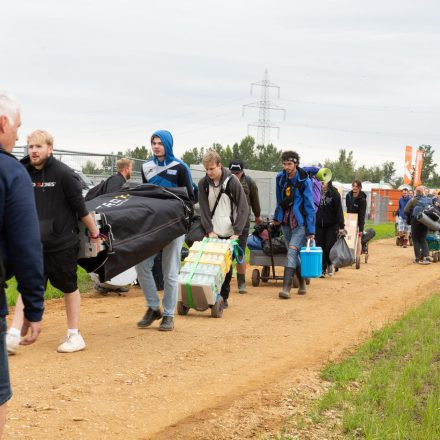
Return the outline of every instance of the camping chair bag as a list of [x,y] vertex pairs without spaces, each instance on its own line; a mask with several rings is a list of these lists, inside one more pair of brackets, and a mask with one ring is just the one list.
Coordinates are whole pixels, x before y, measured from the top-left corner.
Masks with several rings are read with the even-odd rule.
[[186,233],[192,213],[192,204],[189,199],[185,188],[165,188],[150,184],[144,184],[134,188],[100,196],[86,203],[87,210],[101,214],[101,230],[108,238],[105,249],[94,258],[81,259],[77,262],[89,272],[97,273],[101,282],[109,279],[155,254],[176,238]]

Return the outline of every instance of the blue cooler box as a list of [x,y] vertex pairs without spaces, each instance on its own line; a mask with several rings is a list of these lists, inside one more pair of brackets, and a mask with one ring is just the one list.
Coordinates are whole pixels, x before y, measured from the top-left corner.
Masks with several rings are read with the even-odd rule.
[[321,247],[314,246],[310,246],[310,240],[308,240],[306,247],[302,247],[300,252],[301,266],[301,276],[304,278],[319,278],[322,273],[322,256],[323,252]]

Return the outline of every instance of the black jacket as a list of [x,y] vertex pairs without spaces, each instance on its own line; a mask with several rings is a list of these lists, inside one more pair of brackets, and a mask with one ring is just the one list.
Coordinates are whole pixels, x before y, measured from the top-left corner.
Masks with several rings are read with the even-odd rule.
[[43,258],[37,215],[30,178],[27,172],[14,156],[2,150],[0,145],[0,318],[8,314],[5,292],[5,281],[14,275],[17,281],[17,290],[21,293],[24,306],[24,315],[30,321],[36,322],[42,320],[44,295]]
[[341,197],[337,189],[336,189],[329,183],[327,190],[321,198],[320,205],[316,214],[316,227],[323,228],[337,225],[339,229],[344,229],[344,218],[342,206]]
[[105,194],[114,192],[119,191],[126,182],[126,180],[122,174],[118,172],[118,173],[111,176],[106,180],[105,188],[103,193]]
[[43,251],[48,253],[61,251],[74,246],[79,242],[78,233],[78,218],[82,218],[88,214],[82,194],[82,187],[78,176],[72,169],[52,156],[47,161],[42,170],[38,170],[31,165],[28,155],[22,161],[30,175],[34,189],[35,200],[40,224],[41,238],[43,245]]
[[358,224],[359,232],[363,232],[365,223],[365,219],[367,202],[367,198],[366,194],[361,190],[358,197],[354,198],[352,190],[346,196],[346,201],[347,213],[358,213]]

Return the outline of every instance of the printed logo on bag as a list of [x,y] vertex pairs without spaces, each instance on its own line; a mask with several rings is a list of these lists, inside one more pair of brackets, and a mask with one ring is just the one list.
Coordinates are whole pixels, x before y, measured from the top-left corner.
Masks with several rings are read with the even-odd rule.
[[131,195],[127,194],[122,194],[116,196],[110,200],[106,202],[103,203],[95,208],[95,210],[98,210],[99,208],[106,207],[112,208],[113,207],[121,206],[127,202],[131,197]]

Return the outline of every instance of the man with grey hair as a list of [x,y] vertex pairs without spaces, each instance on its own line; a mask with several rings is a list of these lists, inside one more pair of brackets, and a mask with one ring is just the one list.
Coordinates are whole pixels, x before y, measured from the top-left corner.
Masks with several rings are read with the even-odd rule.
[[6,412],[6,403],[12,395],[9,377],[6,338],[6,316],[8,312],[5,292],[6,280],[13,276],[17,277],[17,290],[21,293],[24,306],[24,322],[20,333],[25,335],[30,328],[30,334],[21,341],[21,345],[27,345],[36,341],[40,332],[43,312],[44,289],[43,268],[43,259],[37,215],[31,181],[27,172],[11,153],[17,139],[17,132],[20,125],[20,114],[19,107],[15,99],[4,93],[0,92],[0,438],[4,428]]

